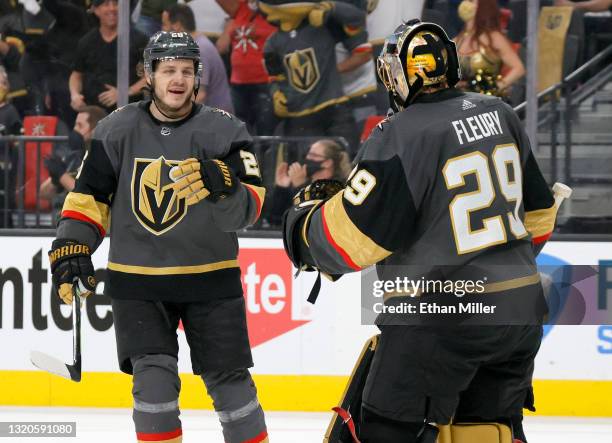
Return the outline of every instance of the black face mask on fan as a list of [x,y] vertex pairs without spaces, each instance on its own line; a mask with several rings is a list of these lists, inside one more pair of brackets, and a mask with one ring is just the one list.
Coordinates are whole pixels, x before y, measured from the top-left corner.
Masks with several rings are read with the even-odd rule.
[[323,165],[323,161],[319,161],[307,159],[303,162],[306,166],[307,175],[308,177],[312,177],[312,175],[323,168],[322,163]]

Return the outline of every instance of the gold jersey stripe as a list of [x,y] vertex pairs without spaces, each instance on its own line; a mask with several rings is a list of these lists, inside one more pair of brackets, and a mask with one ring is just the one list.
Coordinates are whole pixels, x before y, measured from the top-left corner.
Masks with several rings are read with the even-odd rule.
[[[484,285],[484,291],[479,293],[475,292],[469,295],[478,295],[494,293],[519,288],[536,284],[541,281],[539,273],[536,273],[531,275],[488,284]],[[397,292],[397,291],[385,293],[382,300],[386,302],[389,299],[397,297],[421,297],[425,295],[422,290],[404,292]]]
[[206,264],[185,266],[163,267],[151,267],[121,264],[108,261],[108,269],[119,272],[144,275],[169,275],[190,274],[203,273],[232,268],[238,268],[239,266],[238,260],[234,259],[219,262]]
[[84,215],[102,227],[104,231],[108,231],[110,210],[109,206],[103,203],[96,201],[92,195],[83,194],[75,192],[69,192],[64,203],[62,211],[73,211]]
[[259,198],[259,202],[257,203],[260,205],[258,213],[260,211],[264,201],[266,193],[266,189],[267,188],[259,186],[245,183],[243,184],[248,187],[251,190],[256,193]]
[[338,104],[343,103],[349,100],[349,96],[345,96],[329,100],[322,103],[314,107],[305,109],[301,111],[292,112],[288,112],[287,115],[289,117],[300,117],[312,114],[317,112],[327,107]]
[[539,272],[528,276],[521,277],[499,282],[491,283],[484,285],[484,293],[492,293],[499,292],[507,290],[516,289],[521,287],[533,285],[539,283],[541,280]]
[[553,231],[555,223],[558,206],[554,205],[549,208],[530,211],[525,213],[524,225],[531,235],[535,238],[549,234]]
[[17,89],[19,90],[11,91],[11,92],[7,94],[7,98],[10,99],[16,98],[19,97],[26,96],[28,93],[26,89]]
[[343,203],[343,191],[333,197],[325,204],[324,221],[327,225],[330,234],[336,244],[345,251],[351,260],[361,268],[364,268],[378,262],[391,254],[391,252],[383,248],[362,232],[355,225],[348,215]]

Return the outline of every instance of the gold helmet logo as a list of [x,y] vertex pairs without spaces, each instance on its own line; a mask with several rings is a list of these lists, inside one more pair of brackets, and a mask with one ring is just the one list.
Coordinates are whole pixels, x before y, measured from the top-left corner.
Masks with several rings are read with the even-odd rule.
[[184,199],[179,199],[173,188],[173,183],[169,176],[170,169],[179,163],[178,161],[168,161],[162,156],[157,159],[146,159],[138,158],[134,160],[132,183],[132,205],[133,213],[144,228],[156,235],[160,235],[168,231],[178,224],[187,212],[187,206]]
[[423,31],[417,33],[410,41],[406,55],[406,69],[408,76],[408,81],[412,86],[419,76],[423,82],[423,86],[438,84],[446,80],[446,75],[448,60],[447,51],[439,37],[433,33],[428,31]]
[[284,64],[288,74],[290,84],[295,89],[303,93],[309,93],[316,85],[320,79],[320,73],[314,49],[312,47],[302,50],[297,50],[284,56]]

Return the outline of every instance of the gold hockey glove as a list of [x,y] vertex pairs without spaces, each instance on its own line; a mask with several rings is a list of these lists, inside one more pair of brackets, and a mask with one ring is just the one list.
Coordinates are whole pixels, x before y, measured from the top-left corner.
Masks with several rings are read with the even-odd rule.
[[235,193],[238,187],[238,181],[233,172],[223,161],[217,159],[209,160],[200,160],[193,158],[189,158],[170,170],[170,178],[175,181],[174,188],[179,198],[186,198],[186,205],[193,205],[204,199],[208,198],[213,202],[223,199]]

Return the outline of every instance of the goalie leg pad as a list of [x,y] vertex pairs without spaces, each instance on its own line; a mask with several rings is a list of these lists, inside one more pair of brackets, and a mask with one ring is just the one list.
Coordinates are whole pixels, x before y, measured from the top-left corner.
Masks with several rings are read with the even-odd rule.
[[332,418],[325,435],[324,443],[346,443],[353,442],[356,438],[352,436],[351,428],[355,429],[355,434],[359,433],[359,426],[361,419],[361,407],[363,391],[367,377],[378,341],[379,336],[375,335],[366,342],[354,367],[340,402],[334,410],[335,412]]
[[513,443],[512,431],[510,427],[501,423],[489,422],[491,423],[455,423],[451,425],[439,426],[440,434],[439,433],[438,443],[472,443],[476,442],[481,443]]

